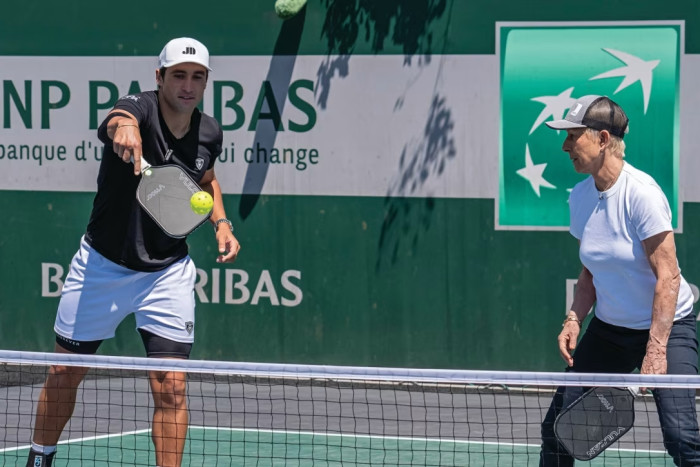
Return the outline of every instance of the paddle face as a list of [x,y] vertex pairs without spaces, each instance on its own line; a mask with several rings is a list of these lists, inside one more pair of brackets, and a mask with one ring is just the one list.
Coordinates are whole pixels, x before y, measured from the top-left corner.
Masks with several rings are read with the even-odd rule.
[[596,457],[626,433],[634,424],[634,396],[633,392],[625,388],[600,387],[590,389],[559,414],[555,421],[554,429],[557,439],[570,455],[579,460],[590,460]]
[[184,238],[209,218],[211,211],[205,214],[197,214],[190,208],[190,199],[193,194],[201,190],[197,183],[182,169],[176,165],[149,166],[143,170],[141,180],[137,188],[137,200],[143,208],[167,235],[176,238]]

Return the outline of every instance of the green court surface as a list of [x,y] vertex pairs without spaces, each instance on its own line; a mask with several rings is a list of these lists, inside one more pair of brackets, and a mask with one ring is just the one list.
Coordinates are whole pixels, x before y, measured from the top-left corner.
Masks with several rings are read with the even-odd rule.
[[[413,438],[346,435],[332,435],[320,433],[239,429],[224,429],[192,426],[189,430],[183,464],[189,466],[251,465],[260,466],[343,466],[366,465],[470,466],[528,466],[537,464],[539,447],[535,445],[436,440]],[[134,432],[95,438],[86,438],[62,442],[53,465],[57,467],[80,465],[106,466],[111,465],[156,465],[149,429]],[[659,466],[672,465],[670,458],[660,451],[630,451],[610,449],[585,465],[594,466]],[[0,465],[20,465],[26,458],[28,447],[0,451]]]

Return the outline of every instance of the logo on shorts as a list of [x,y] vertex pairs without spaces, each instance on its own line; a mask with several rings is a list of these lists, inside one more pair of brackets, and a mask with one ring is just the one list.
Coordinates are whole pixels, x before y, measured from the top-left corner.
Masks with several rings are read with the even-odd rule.
[[203,166],[204,162],[204,159],[200,157],[198,157],[195,162],[196,169],[200,171]]
[[192,334],[194,323],[191,321],[189,321],[185,323],[185,327],[188,334]]
[[66,338],[60,335],[56,334],[57,338],[58,339],[63,341],[70,345],[77,347],[81,346],[80,345],[80,342]]

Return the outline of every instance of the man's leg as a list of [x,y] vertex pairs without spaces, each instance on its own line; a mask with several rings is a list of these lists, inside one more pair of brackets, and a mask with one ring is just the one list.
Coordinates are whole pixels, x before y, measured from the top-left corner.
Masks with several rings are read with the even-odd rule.
[[171,372],[153,371],[149,374],[154,403],[154,407],[152,431],[152,438],[156,453],[156,464],[161,467],[181,466],[188,426],[188,417],[186,393],[186,374],[179,372]]
[[[191,259],[186,257],[161,271],[150,273],[144,282],[143,296],[135,314],[136,323],[148,357],[159,358],[188,359],[194,339],[195,306],[194,297],[194,283],[196,276],[196,269]],[[161,467],[181,466],[188,427],[188,417],[186,393],[186,376],[183,372],[160,371],[151,371],[149,377],[154,403],[152,438],[155,447],[157,465]]]
[[[75,404],[77,389],[89,368],[82,367],[57,366],[51,366],[46,380],[40,394],[37,407],[33,436],[32,440],[34,445],[55,448],[62,432],[73,412]],[[56,344],[54,351],[58,353],[73,353]]]
[[[161,467],[181,466],[188,428],[188,416],[186,392],[186,373],[170,371],[150,371],[149,375],[150,385],[154,402],[154,410],[152,428],[152,439],[156,453],[156,464]],[[139,330],[148,356],[152,358],[163,358],[188,359],[193,344],[178,342],[158,336],[147,330],[140,328]]]
[[[669,453],[673,457],[675,465],[692,466],[700,466],[700,435],[697,418],[694,389],[658,389],[653,391],[658,411],[664,439],[664,444]],[[690,316],[674,323],[667,346],[667,374],[698,374],[697,363],[698,359],[695,316],[692,312]]]
[[[54,325],[56,336],[55,353],[95,354],[105,336],[111,336],[121,320],[131,310],[125,300],[130,299],[130,295],[123,292],[123,287],[130,283],[132,274],[128,269],[110,262],[89,246],[83,237],[80,243],[80,248],[71,261],[70,269],[63,286]],[[88,370],[84,367],[52,366],[38,400],[32,447],[34,453],[53,450],[66,424],[72,415],[74,408],[77,389]],[[103,336],[96,340],[85,340],[86,336]]]

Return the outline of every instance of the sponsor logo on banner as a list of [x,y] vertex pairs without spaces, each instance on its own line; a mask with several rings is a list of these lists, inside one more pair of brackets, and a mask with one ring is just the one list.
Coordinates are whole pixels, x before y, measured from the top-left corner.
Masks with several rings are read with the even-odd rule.
[[[214,268],[210,270],[197,269],[197,280],[194,286],[195,296],[200,303],[205,303],[235,305],[242,305],[246,304],[254,306],[263,305],[278,306],[292,308],[301,305],[304,299],[304,293],[301,270],[295,269],[286,269],[276,274],[272,273],[269,269],[263,269],[259,271],[250,271],[234,268]],[[41,262],[41,297],[50,298],[58,298],[61,294],[68,268],[54,262]]]
[[679,81],[683,31],[681,22],[620,23],[499,24],[498,41],[501,83],[499,191],[496,203],[496,228],[519,230],[567,230],[569,225],[568,197],[571,189],[589,175],[576,173],[567,154],[560,149],[567,132],[552,130],[545,125],[546,121],[563,118],[577,99],[590,94],[606,95],[622,106],[630,119],[629,132],[624,139],[627,147],[625,158],[630,164],[654,177],[666,194],[672,209],[674,228],[680,230],[681,217],[678,184],[679,158]]

